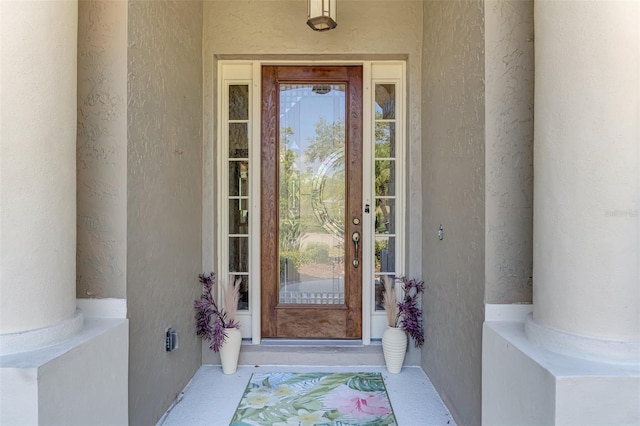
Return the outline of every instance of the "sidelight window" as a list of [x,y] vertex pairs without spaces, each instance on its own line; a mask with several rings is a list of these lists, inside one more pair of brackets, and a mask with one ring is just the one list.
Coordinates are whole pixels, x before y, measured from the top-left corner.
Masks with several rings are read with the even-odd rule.
[[250,244],[249,202],[250,204],[249,183],[251,162],[249,158],[250,146],[250,88],[248,84],[226,84],[225,106],[227,119],[225,123],[228,130],[226,167],[228,171],[228,191],[225,195],[228,212],[227,219],[226,239],[227,257],[227,280],[231,283],[237,283],[240,287],[240,295],[238,305],[238,310],[247,312],[250,308],[249,301],[249,286],[250,272],[249,268]]

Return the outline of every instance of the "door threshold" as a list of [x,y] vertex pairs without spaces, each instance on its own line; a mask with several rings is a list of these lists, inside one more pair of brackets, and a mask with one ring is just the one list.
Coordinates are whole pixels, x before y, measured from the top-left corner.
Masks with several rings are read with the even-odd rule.
[[259,346],[291,346],[300,347],[304,346],[309,347],[360,347],[364,346],[361,339],[298,339],[276,338],[262,338]]
[[384,361],[380,342],[374,342],[370,345],[364,345],[360,339],[354,340],[328,339],[297,339],[275,338],[263,338],[260,344],[252,344],[248,341],[243,343],[240,353],[239,365],[288,365],[292,366],[299,365],[384,365]]

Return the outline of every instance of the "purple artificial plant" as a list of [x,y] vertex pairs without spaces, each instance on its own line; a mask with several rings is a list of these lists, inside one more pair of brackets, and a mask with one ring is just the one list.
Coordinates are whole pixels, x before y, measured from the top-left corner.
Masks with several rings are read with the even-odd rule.
[[196,329],[197,335],[205,341],[211,341],[209,348],[217,353],[227,337],[225,328],[239,328],[239,324],[232,318],[228,318],[227,314],[223,309],[219,309],[212,295],[212,290],[216,280],[215,273],[211,272],[208,276],[204,274],[199,275],[199,280],[203,286],[203,291],[200,299],[195,301],[194,305],[196,312]]
[[420,296],[424,291],[424,281],[413,278],[411,279],[404,277],[396,277],[396,280],[400,282],[403,293],[403,299],[397,303],[398,309],[395,322],[395,326],[404,329],[414,341],[416,347],[421,347],[424,343],[424,334],[422,316],[422,310],[420,304]]

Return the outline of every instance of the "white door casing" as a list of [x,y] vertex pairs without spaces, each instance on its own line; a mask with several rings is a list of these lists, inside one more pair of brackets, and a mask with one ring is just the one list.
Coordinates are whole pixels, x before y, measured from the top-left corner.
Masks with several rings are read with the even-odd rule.
[[[217,205],[213,212],[205,210],[203,220],[210,220],[217,225],[215,243],[217,258],[213,260],[220,284],[239,275],[244,281],[242,307],[237,316],[240,323],[243,338],[250,338],[255,345],[261,342],[260,328],[260,177],[261,69],[264,64],[280,64],[273,61],[219,60],[218,64],[217,117],[217,142],[213,140],[216,158],[216,179],[204,188],[216,194]],[[294,65],[361,65],[363,69],[363,157],[362,268],[362,344],[369,345],[372,339],[379,339],[386,326],[386,316],[380,308],[380,292],[375,291],[376,275],[400,276],[404,274],[406,203],[405,185],[406,155],[406,63],[402,61],[323,61],[313,62],[305,61]],[[382,173],[391,174],[392,185],[378,185]],[[392,218],[393,224],[379,225],[383,217],[387,219]],[[239,144],[246,136],[247,152]],[[383,107],[387,102],[394,102],[391,108]],[[375,193],[385,187],[385,195]],[[393,214],[380,214],[382,208]],[[383,262],[381,252],[390,260]],[[238,217],[231,217],[231,212],[237,212]],[[245,109],[246,101],[246,114],[237,112]],[[231,185],[239,177],[239,183]]]

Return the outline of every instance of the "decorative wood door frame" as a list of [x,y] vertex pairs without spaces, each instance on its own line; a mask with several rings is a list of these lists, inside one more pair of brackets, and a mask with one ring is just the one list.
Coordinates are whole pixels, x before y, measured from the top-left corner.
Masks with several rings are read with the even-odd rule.
[[[362,267],[354,266],[352,261],[362,255],[351,241],[352,234],[357,231],[362,235],[362,193],[363,105],[362,66],[262,66],[261,171],[261,268],[261,337],[312,338],[362,338]],[[328,305],[288,305],[279,302],[279,249],[278,240],[279,196],[278,192],[279,136],[279,86],[280,82],[293,83],[338,83],[346,85],[345,150],[345,171],[348,177],[347,192],[345,196],[345,273],[344,304]]]

